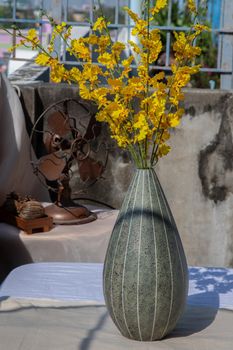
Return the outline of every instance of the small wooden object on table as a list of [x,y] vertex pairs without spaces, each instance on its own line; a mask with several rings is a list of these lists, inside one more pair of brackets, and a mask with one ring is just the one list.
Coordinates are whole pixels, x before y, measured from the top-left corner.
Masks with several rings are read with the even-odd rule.
[[40,218],[32,219],[25,219],[15,215],[1,208],[0,209],[0,219],[1,221],[17,227],[23,230],[28,234],[30,234],[38,232],[46,232],[50,231],[53,227],[53,220],[50,216],[45,216]]

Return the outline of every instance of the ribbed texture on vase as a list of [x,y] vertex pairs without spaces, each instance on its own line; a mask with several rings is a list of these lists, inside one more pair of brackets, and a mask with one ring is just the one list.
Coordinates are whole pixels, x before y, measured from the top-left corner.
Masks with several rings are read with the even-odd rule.
[[153,169],[138,169],[127,192],[111,236],[104,264],[104,294],[107,307],[114,322],[123,335],[132,339],[146,341],[161,339],[174,328],[183,310],[186,299],[188,284],[187,264],[182,245],[173,217],[157,177]]

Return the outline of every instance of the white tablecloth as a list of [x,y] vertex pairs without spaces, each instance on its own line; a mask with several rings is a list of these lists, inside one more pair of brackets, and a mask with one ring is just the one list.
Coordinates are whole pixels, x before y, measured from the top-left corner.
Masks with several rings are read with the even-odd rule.
[[161,341],[153,342],[138,342],[124,338],[119,332],[110,318],[104,304],[102,290],[102,264],[50,263],[38,263],[21,266],[11,272],[0,288],[0,350],[154,350],[232,350],[233,338],[233,299],[233,269],[190,267],[190,285],[188,303],[186,310],[173,332],[167,337]]
[[97,213],[98,219],[89,223],[81,225],[56,225],[50,232],[42,232],[29,235],[13,226],[4,223],[0,223],[0,283],[7,275],[13,269],[18,266],[33,262],[76,262],[103,263],[110,236],[118,214],[118,210],[111,210],[104,208],[97,208],[93,206],[88,206],[93,212]]
[[[58,300],[71,300],[75,301],[80,300],[84,300],[100,302],[104,302],[102,290],[102,276],[103,264],[81,263],[36,263],[21,266],[12,271],[3,283],[0,289],[0,297],[4,297],[8,296],[16,298],[40,298]],[[233,310],[233,269],[219,268],[189,267],[189,283],[188,304],[200,306],[213,307],[217,309],[222,308]]]

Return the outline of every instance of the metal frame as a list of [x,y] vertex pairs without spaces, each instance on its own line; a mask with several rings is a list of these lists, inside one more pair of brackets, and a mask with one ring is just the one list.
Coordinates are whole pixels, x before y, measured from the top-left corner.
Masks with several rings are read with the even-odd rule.
[[[233,27],[231,19],[233,12],[233,0],[222,0],[221,17],[221,29],[213,29],[213,32],[219,34],[217,66],[214,68],[202,68],[201,71],[206,72],[219,73],[221,77],[221,88],[225,89],[229,89],[233,88]],[[175,27],[171,25],[171,21],[172,3],[178,0],[168,0],[168,8],[167,25],[162,27],[158,26],[156,28],[166,31],[166,51],[165,66],[154,65],[153,68],[166,71],[170,70],[170,58],[171,36],[171,31],[188,31],[189,27]],[[52,8],[52,17],[59,22],[63,20],[68,24],[75,26],[88,27],[91,25],[87,22],[76,22],[68,21],[68,12],[69,0],[51,0]],[[13,5],[12,18],[8,18],[6,19],[0,18],[0,23],[9,22],[13,24],[24,23],[34,23],[39,25],[39,36],[42,40],[42,27],[47,21],[43,20],[41,17],[37,19],[20,19],[16,18],[16,8],[17,0],[13,0]],[[116,29],[118,34],[119,29],[124,28],[128,28],[127,35],[130,39],[130,29],[133,25],[129,20],[124,24],[120,24],[118,20],[120,11],[120,0],[115,0],[115,22],[108,27]],[[126,4],[134,11],[140,13],[141,0],[125,0]],[[93,21],[94,13],[94,7],[98,1],[94,0],[89,0],[90,8],[90,21]],[[78,63],[74,62],[65,61],[65,56],[63,53],[63,63],[67,64],[78,65]],[[61,44],[58,40],[56,43],[56,49],[59,53],[61,49]],[[17,60],[30,61],[26,59],[20,59],[16,57],[15,52],[13,52],[13,59]],[[40,8],[44,8],[44,0],[40,0]],[[16,39],[13,31],[12,44],[14,45]],[[197,4],[201,0],[196,0]]]

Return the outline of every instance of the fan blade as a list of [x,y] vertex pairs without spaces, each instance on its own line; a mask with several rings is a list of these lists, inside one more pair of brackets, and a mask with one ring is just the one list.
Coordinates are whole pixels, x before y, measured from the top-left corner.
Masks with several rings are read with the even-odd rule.
[[95,138],[100,135],[101,129],[101,123],[96,121],[95,116],[91,116],[90,120],[86,129],[86,131],[83,137],[83,138],[87,140],[91,140],[91,139]]
[[66,153],[58,151],[58,152],[53,153],[41,157],[38,162],[37,167],[39,171],[47,180],[51,181],[58,180],[61,176],[62,172],[64,169],[66,165],[67,161],[66,157]]
[[65,116],[62,112],[57,111],[49,115],[47,120],[49,129],[55,134],[59,135],[63,137],[70,133],[71,131],[69,123],[69,118]]
[[43,141],[46,149],[48,153],[52,153],[57,151],[60,147],[60,141],[61,139],[59,135],[50,133],[51,132],[45,132],[43,137]]
[[78,160],[79,170],[80,177],[82,181],[86,181],[89,180],[93,181],[100,177],[104,170],[104,167],[102,163],[93,159],[94,158],[88,157],[82,160]]

